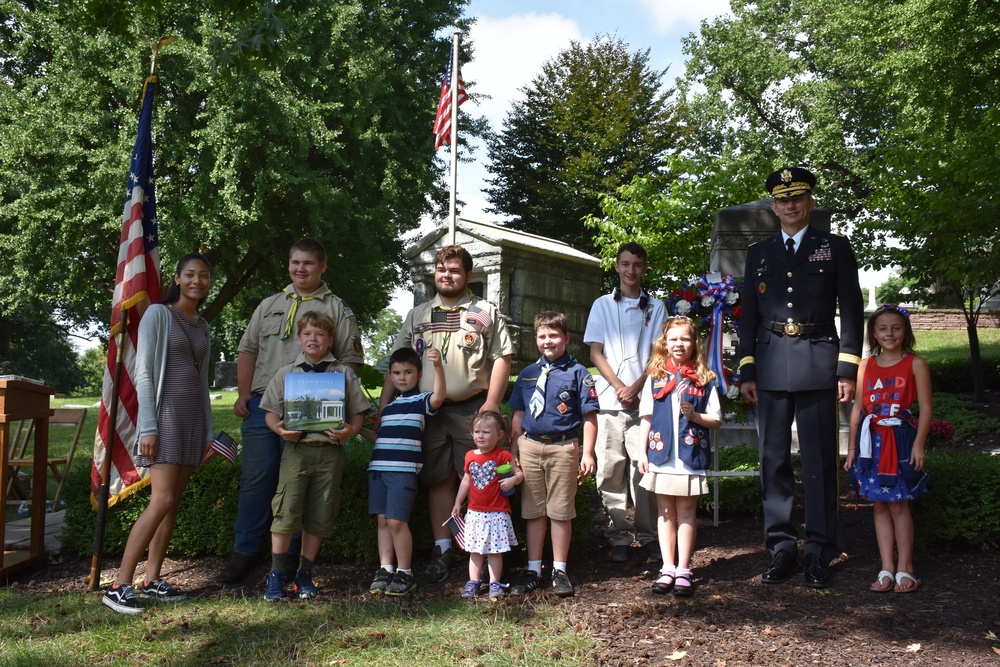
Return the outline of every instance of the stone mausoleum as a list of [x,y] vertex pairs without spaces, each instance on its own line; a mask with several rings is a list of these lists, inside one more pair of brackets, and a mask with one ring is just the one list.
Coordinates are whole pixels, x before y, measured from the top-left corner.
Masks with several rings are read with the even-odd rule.
[[[456,241],[473,255],[474,269],[470,287],[475,294],[494,303],[507,318],[507,326],[515,348],[513,368],[514,374],[539,357],[534,341],[533,320],[538,311],[551,310],[565,313],[570,327],[569,352],[584,365],[590,366],[589,350],[582,340],[591,305],[601,293],[603,273],[598,258],[579,251],[560,241],[495,225],[459,218],[456,224]],[[433,230],[408,249],[405,255],[409,263],[415,305],[434,297],[434,257],[441,248],[450,244],[450,232],[446,224]]]

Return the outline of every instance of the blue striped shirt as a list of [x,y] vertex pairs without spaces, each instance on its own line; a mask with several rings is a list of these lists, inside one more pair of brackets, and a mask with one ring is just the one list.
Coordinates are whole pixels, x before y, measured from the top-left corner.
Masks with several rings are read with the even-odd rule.
[[431,392],[421,392],[416,388],[410,391],[399,395],[382,410],[381,421],[368,470],[375,471],[409,472],[416,473],[420,471],[423,462],[422,443],[422,434],[425,424],[426,417],[437,412],[430,407]]

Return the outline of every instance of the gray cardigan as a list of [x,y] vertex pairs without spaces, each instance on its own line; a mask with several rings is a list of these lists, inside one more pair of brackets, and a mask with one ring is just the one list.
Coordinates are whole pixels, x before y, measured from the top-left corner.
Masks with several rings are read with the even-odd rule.
[[[163,383],[167,361],[168,342],[170,329],[174,322],[174,318],[167,305],[155,304],[147,309],[140,322],[137,339],[136,364],[134,379],[138,400],[137,432],[139,437],[158,434],[157,418],[162,397]],[[207,426],[205,442],[213,441],[214,437],[214,430],[210,400],[208,390],[208,353],[200,369],[200,388]]]

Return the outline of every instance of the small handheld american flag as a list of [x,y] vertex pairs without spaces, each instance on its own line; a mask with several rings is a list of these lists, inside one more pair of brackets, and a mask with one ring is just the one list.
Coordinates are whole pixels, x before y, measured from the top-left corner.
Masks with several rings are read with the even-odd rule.
[[234,463],[237,455],[237,445],[233,439],[225,431],[221,431],[212,442],[211,449],[231,463]]
[[464,535],[465,523],[464,518],[460,515],[454,515],[449,517],[443,525],[449,528],[459,548],[463,550],[465,549]]

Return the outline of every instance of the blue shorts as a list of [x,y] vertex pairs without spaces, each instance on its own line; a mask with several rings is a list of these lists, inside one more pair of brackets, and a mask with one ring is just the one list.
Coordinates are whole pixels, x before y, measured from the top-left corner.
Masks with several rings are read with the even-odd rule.
[[369,514],[378,515],[384,515],[386,519],[408,522],[417,492],[417,474],[409,472],[375,471],[368,471],[369,489]]

